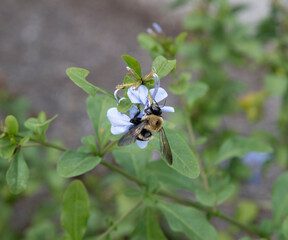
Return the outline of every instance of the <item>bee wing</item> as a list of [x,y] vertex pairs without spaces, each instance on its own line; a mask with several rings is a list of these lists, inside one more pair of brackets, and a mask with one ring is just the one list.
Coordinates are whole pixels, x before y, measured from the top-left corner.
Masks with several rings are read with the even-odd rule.
[[135,142],[136,141],[138,136],[141,132],[147,123],[147,121],[144,121],[139,124],[130,128],[130,129],[126,134],[122,136],[118,142],[118,146],[124,146],[129,145]]
[[173,161],[171,149],[165,133],[163,127],[162,127],[159,132],[160,134],[160,148],[161,154],[162,152],[165,157],[167,161],[171,166],[173,162]]

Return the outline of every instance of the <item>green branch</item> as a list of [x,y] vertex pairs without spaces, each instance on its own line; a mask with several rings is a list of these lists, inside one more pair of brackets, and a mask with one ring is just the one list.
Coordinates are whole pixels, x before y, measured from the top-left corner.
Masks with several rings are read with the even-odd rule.
[[141,206],[142,202],[143,201],[139,201],[136,205],[132,207],[129,211],[122,216],[116,221],[114,222],[112,226],[108,228],[105,232],[98,237],[97,240],[101,240],[105,238],[108,234],[114,230],[115,230],[115,228],[133,212],[139,207]]
[[[223,214],[219,211],[215,211],[213,208],[205,206],[199,203],[191,201],[174,194],[161,191],[156,193],[154,193],[160,196],[168,198],[178,203],[196,208],[214,216],[224,220],[251,234],[256,236],[263,237],[267,236],[265,233],[251,226],[244,225],[236,220],[229,217]],[[140,186],[145,186],[145,182],[117,167],[105,161],[101,161],[100,163],[111,170],[120,174],[130,180],[136,183]],[[99,239],[101,239],[113,230],[117,224],[125,218],[142,203],[138,203],[126,214],[118,220],[104,233],[105,235],[102,234]],[[46,147],[50,147],[62,151],[67,151],[68,149],[48,142],[44,142],[36,139],[30,138],[30,140],[40,144]],[[111,148],[107,147],[105,152]],[[109,146],[116,144],[114,142]]]

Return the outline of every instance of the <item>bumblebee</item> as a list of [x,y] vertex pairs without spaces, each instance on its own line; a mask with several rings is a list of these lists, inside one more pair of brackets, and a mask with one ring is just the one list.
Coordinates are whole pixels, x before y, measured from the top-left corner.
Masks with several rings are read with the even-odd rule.
[[159,132],[160,138],[160,151],[165,157],[168,163],[172,165],[173,160],[170,146],[163,128],[162,126],[163,124],[162,111],[160,107],[156,104],[152,104],[152,105],[144,110],[146,115],[139,119],[140,110],[130,121],[133,125],[125,135],[121,137],[118,143],[118,146],[123,146],[128,145],[133,143],[137,140],[144,141],[152,140],[153,138],[152,132]]

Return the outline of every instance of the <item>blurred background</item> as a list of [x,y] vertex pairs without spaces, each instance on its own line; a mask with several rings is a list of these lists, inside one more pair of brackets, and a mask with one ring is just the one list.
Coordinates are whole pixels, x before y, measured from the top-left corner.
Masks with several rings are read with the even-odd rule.
[[[167,35],[175,36],[183,30],[181,22],[199,1],[190,1],[176,9],[172,7],[175,2],[171,0],[147,1],[112,0],[106,1],[85,0],[87,1],[65,0],[60,2],[55,0],[45,1],[36,1],[30,0],[23,2],[11,0],[1,0],[0,19],[0,85],[2,89],[13,95],[24,96],[31,105],[34,112],[45,111],[49,117],[59,114],[49,134],[55,138],[69,136],[65,141],[68,146],[74,147],[80,144],[79,136],[88,134],[92,132],[92,127],[86,115],[85,104],[86,93],[74,85],[65,74],[65,70],[69,67],[74,66],[88,69],[91,73],[88,78],[92,83],[110,91],[114,91],[114,86],[122,81],[126,73],[125,65],[121,58],[122,54],[128,54],[139,60],[146,74],[150,71],[151,59],[146,51],[140,48],[137,39],[138,34],[145,31],[154,22],[159,23]],[[245,3],[248,7],[236,17],[245,24],[256,25],[258,21],[266,17],[269,13],[270,1],[266,0],[251,1],[247,0],[233,0],[231,4]],[[248,72],[237,71],[245,80],[249,80]]]
[[[288,69],[284,62],[287,58],[288,38],[285,34],[288,27],[286,1],[268,0],[230,0],[228,7],[223,0],[206,1],[188,0],[110,0],[106,1],[94,0],[79,1],[75,0],[50,1],[28,0],[24,1],[8,0],[1,0],[0,9],[0,120],[4,120],[6,115],[12,114],[23,120],[31,116],[35,117],[43,109],[49,118],[59,113],[58,118],[54,120],[48,132],[48,139],[62,139],[66,147],[74,149],[79,146],[81,137],[92,133],[93,129],[86,112],[86,93],[69,80],[65,72],[68,67],[80,67],[90,70],[88,81],[113,93],[116,85],[122,82],[126,74],[125,64],[120,55],[126,54],[136,58],[141,64],[144,73],[150,73],[152,60],[148,52],[141,48],[137,39],[138,34],[144,33],[155,21],[161,26],[167,36],[175,37],[185,30],[190,34],[187,43],[177,57],[185,60],[187,65],[178,67],[191,70],[194,80],[200,78],[213,86],[212,80],[223,79],[215,89],[221,89],[210,99],[218,99],[217,114],[212,113],[215,107],[209,105],[209,109],[204,109],[199,105],[199,112],[208,113],[198,123],[196,113],[195,118],[196,129],[203,135],[208,134],[214,129],[232,129],[242,135],[246,135],[255,130],[266,130],[276,136],[287,133],[285,110],[288,105],[286,85]],[[52,239],[57,228],[49,222],[28,230],[32,220],[26,216],[36,211],[36,206],[43,204],[47,207],[46,211],[53,207],[53,201],[43,203],[43,199],[50,195],[50,186],[56,199],[60,199],[65,182],[55,174],[49,178],[46,188],[41,188],[35,183],[21,201],[14,196],[8,194],[8,189],[3,187],[1,192],[8,201],[1,203],[0,210],[5,210],[0,228],[0,233],[7,225],[4,220],[6,215],[10,227],[20,236],[30,240],[37,239],[38,232],[54,232],[45,239]],[[264,206],[270,198],[272,180],[282,171],[277,167],[272,167],[261,182],[261,187],[255,196],[255,188],[247,184],[241,196],[251,199],[261,199]],[[45,154],[39,153],[43,158],[48,157],[54,159],[47,163],[51,168],[59,154],[48,150]],[[246,203],[252,210],[254,219],[259,210],[250,202]],[[17,239],[14,235],[6,232],[5,239]],[[209,17],[209,13],[218,13],[216,21]],[[179,104],[172,96],[168,105]],[[224,90],[222,86],[227,84],[226,80],[234,84]],[[287,166],[287,150],[283,160],[281,164]],[[41,178],[41,171],[32,174]],[[169,78],[162,85],[168,87]],[[223,119],[217,115],[219,111],[224,115]],[[34,151],[31,155],[32,162],[36,155]],[[94,221],[99,216],[95,212]],[[229,206],[226,212],[231,213]],[[6,174],[2,170],[1,177]],[[209,10],[207,5],[213,5]],[[266,216],[265,210],[261,215]]]

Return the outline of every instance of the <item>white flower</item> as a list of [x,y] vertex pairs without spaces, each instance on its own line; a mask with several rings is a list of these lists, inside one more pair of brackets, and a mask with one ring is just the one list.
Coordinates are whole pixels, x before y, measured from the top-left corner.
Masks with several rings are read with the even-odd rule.
[[[138,108],[135,105],[131,106],[131,107],[129,111],[130,117],[127,115],[118,111],[116,107],[112,108],[110,108],[107,112],[107,116],[111,124],[111,132],[113,135],[117,135],[127,133],[134,124],[129,121],[139,112]],[[138,146],[142,149],[146,147],[149,141],[144,141],[136,140]],[[137,116],[142,119],[142,114],[141,113]]]
[[[129,98],[132,103],[142,104],[146,106],[145,107],[149,106],[148,93],[148,89],[144,85],[140,85],[136,91],[134,88],[135,87],[130,87],[127,92],[127,94]],[[150,93],[156,103],[158,103],[167,98],[168,94],[163,88],[159,87],[160,88],[154,88],[150,89]],[[169,106],[167,106],[159,105],[162,111],[167,112],[173,112],[175,111],[173,107]],[[154,94],[154,91],[156,91],[156,94]]]

